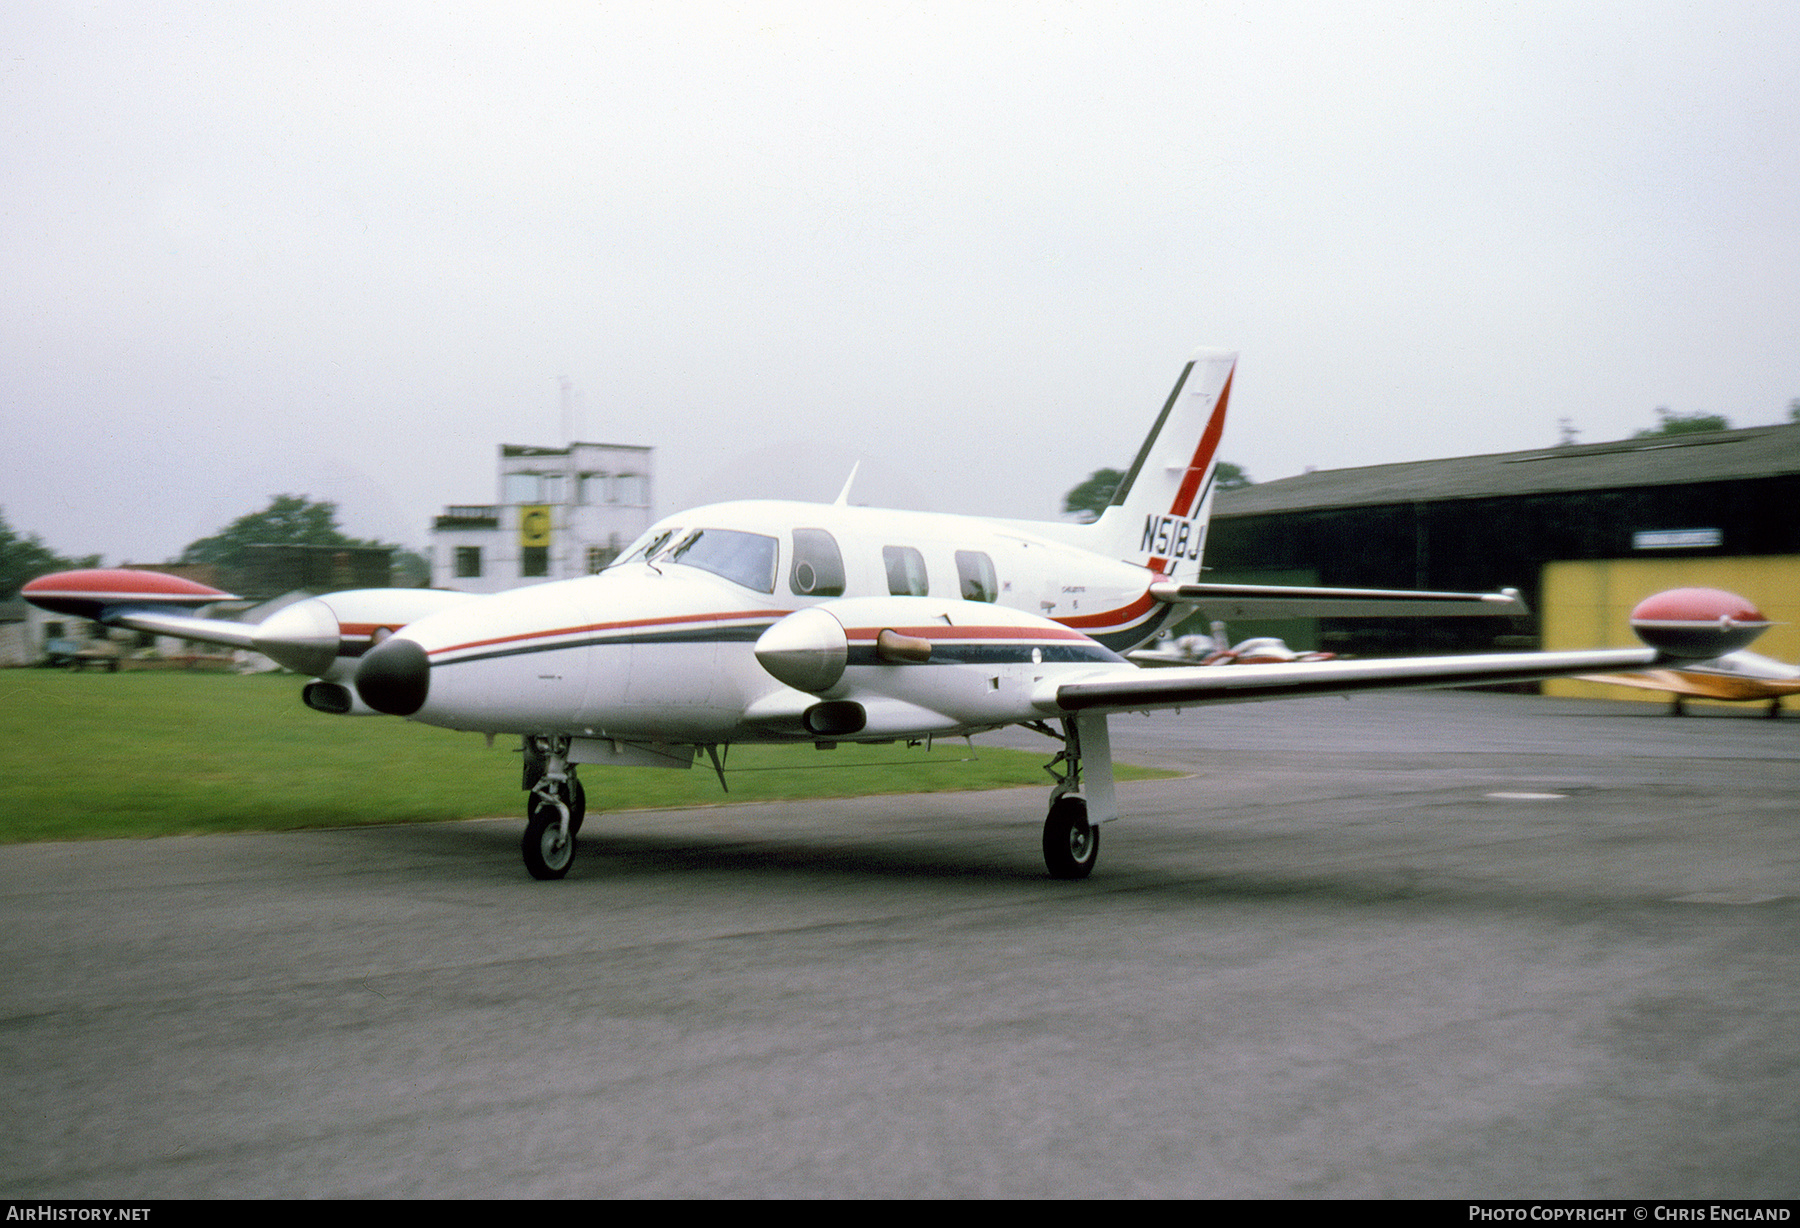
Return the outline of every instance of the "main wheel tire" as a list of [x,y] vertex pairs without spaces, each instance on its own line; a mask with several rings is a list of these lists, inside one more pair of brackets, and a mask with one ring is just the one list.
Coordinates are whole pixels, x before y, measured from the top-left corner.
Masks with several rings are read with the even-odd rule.
[[533,809],[522,837],[521,849],[526,868],[533,878],[540,880],[554,880],[564,878],[575,856],[576,842],[573,830],[565,840],[561,833],[560,815],[554,806],[540,806]]
[[1046,818],[1043,831],[1043,852],[1047,869],[1053,878],[1068,880],[1083,879],[1091,873],[1097,861],[1100,837],[1099,828],[1088,822],[1086,800],[1066,795],[1053,803]]

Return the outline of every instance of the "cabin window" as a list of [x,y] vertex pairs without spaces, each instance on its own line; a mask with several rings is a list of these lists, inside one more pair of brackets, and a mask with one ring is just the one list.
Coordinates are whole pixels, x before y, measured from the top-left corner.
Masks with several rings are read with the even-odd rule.
[[549,577],[549,548],[544,546],[525,546],[521,552],[521,576],[526,578]]
[[724,529],[704,529],[691,532],[663,556],[668,562],[694,566],[756,591],[773,594],[778,545],[776,538],[758,534]]
[[961,596],[965,601],[996,602],[999,590],[995,570],[990,557],[983,552],[971,551],[956,551],[955,558],[959,577]]
[[826,597],[843,595],[845,589],[845,576],[841,554],[835,539],[827,530],[797,527],[793,532],[793,557],[790,572],[790,589],[797,595]]
[[480,546],[457,546],[455,550],[455,575],[459,578],[479,578],[482,574],[482,552]]
[[882,551],[887,577],[888,589],[891,595],[924,596],[928,594],[929,586],[925,562],[921,552],[915,548],[906,546],[885,546]]

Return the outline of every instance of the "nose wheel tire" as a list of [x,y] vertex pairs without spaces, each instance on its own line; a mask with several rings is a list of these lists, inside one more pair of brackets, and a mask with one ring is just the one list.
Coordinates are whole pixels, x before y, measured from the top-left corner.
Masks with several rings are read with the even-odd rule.
[[1099,827],[1088,823],[1086,801],[1078,797],[1064,796],[1052,804],[1043,828],[1043,852],[1047,869],[1053,878],[1070,880],[1085,879],[1092,871],[1097,861],[1100,837]]
[[523,858],[528,871],[535,880],[557,880],[565,876],[574,858],[577,842],[572,831],[566,838],[562,834],[559,812],[552,806],[539,806],[531,812],[521,843]]

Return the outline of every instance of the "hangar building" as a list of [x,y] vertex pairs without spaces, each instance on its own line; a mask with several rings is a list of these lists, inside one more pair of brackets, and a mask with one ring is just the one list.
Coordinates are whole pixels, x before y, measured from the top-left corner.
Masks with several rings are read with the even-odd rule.
[[[1293,646],[1375,654],[1636,645],[1626,618],[1635,602],[1663,588],[1694,586],[1726,588],[1746,595],[1779,623],[1755,645],[1757,652],[1793,662],[1800,651],[1800,423],[1556,447],[1520,452],[1309,473],[1218,494],[1206,550],[1207,580],[1446,590],[1520,589],[1533,611],[1531,619],[1379,620],[1302,620],[1231,627],[1234,640],[1252,632],[1283,635]],[[1560,694],[1654,695],[1561,681],[1546,688]]]

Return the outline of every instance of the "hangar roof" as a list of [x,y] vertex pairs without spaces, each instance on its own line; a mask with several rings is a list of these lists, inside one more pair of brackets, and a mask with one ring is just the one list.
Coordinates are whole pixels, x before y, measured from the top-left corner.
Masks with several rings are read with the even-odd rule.
[[1800,474],[1800,423],[1537,449],[1528,451],[1311,472],[1219,494],[1214,513],[1221,518],[1316,509],[1739,480]]

